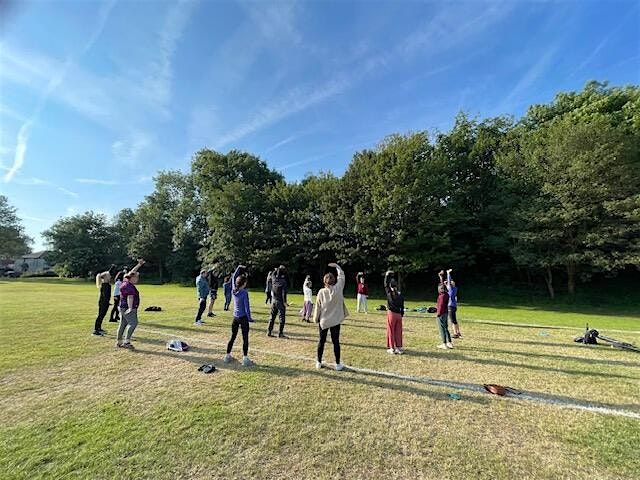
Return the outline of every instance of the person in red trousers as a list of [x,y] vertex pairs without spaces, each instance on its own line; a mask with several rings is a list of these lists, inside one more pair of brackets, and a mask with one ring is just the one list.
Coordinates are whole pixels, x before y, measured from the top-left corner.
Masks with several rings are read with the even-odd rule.
[[393,271],[387,271],[385,275],[384,285],[387,298],[387,352],[391,354],[403,354],[402,327],[402,322],[404,311],[404,299],[398,288],[397,282],[393,277]]

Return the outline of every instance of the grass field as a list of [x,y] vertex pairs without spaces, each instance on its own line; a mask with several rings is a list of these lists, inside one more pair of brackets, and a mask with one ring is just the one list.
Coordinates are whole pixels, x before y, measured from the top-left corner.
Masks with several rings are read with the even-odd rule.
[[[555,309],[551,306],[463,304],[458,309],[464,339],[455,342],[455,350],[439,351],[435,319],[424,314],[404,319],[405,356],[390,356],[385,351],[385,317],[379,313],[355,316],[355,301],[348,305],[353,314],[346,320],[341,335],[344,362],[353,370],[314,369],[317,327],[298,321],[301,296],[291,295],[287,319],[288,341],[265,337],[267,314],[260,291],[250,295],[257,323],[252,325],[250,354],[258,365],[248,368],[221,362],[229,332],[230,316],[224,311],[201,328],[192,325],[196,305],[193,287],[141,285],[142,306],[161,305],[162,313],[140,312],[134,352],[114,349],[115,324],[105,322],[108,338],[91,337],[98,291],[88,282],[33,280],[0,281],[0,333],[4,343],[0,360],[0,471],[6,479],[68,478],[111,479],[217,478],[224,479],[435,478],[640,479],[640,354],[604,347],[585,347],[571,341],[588,324],[616,338],[640,344],[640,309],[590,308]],[[478,391],[482,383],[499,383],[525,391],[521,397],[501,398]],[[187,340],[194,348],[186,353],[167,352],[165,342],[173,336]],[[220,370],[208,376],[198,372],[196,367],[213,361]],[[324,352],[327,363],[334,361],[330,342]],[[237,339],[234,356],[241,359],[241,339]],[[459,393],[462,399],[454,401],[448,393]],[[370,308],[383,301],[370,298]],[[409,306],[434,304],[432,299]],[[602,412],[579,409],[600,407]]]

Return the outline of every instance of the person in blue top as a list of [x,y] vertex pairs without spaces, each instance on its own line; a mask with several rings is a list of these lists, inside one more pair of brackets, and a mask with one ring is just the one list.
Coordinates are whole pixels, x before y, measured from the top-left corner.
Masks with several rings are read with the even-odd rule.
[[243,355],[242,366],[250,366],[254,363],[248,358],[249,338],[249,322],[254,321],[251,317],[248,292],[246,288],[247,282],[246,267],[239,264],[232,276],[233,294],[234,300],[233,319],[231,329],[231,336],[227,346],[226,354],[223,362],[228,363],[232,361],[231,353],[239,328],[242,332],[243,344]]
[[204,323],[202,320],[202,314],[206,308],[207,298],[210,292],[210,289],[206,270],[201,270],[200,274],[196,278],[195,284],[197,289],[197,293],[199,301],[199,305],[197,313],[195,319],[194,324],[201,327]]
[[447,269],[447,280],[445,283],[449,295],[448,308],[448,316],[453,326],[454,331],[453,338],[460,338],[462,337],[456,315],[457,309],[457,292],[458,290],[456,286],[455,281],[452,280],[451,275],[452,269]]
[[232,296],[232,287],[231,278],[228,274],[224,279],[223,286],[225,299],[224,310],[227,311],[229,310],[229,306],[231,302]]

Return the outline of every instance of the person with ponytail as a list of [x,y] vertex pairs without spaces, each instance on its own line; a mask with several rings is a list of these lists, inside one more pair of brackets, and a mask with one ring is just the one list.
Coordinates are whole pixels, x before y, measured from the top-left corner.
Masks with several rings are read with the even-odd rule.
[[317,355],[316,368],[319,369],[323,367],[322,358],[327,337],[327,333],[330,333],[334,351],[337,371],[342,371],[345,367],[341,362],[340,333],[340,326],[348,314],[344,300],[345,273],[337,263],[331,263],[327,266],[337,269],[337,277],[331,272],[324,274],[324,286],[317,294],[315,306],[313,314],[314,322],[319,324],[319,340],[317,350]]
[[97,274],[95,278],[96,286],[99,291],[98,308],[98,313],[94,325],[93,336],[105,336],[106,331],[102,329],[102,322],[109,310],[111,295],[111,279],[116,274],[117,270],[115,265],[111,265],[108,271],[105,271]]
[[403,354],[403,340],[402,325],[404,310],[404,298],[399,290],[397,280],[393,278],[394,272],[390,270],[385,273],[384,283],[387,300],[387,352],[391,354]]
[[123,270],[118,272],[115,278],[114,288],[113,293],[114,304],[111,313],[109,322],[118,323],[119,319],[120,288],[126,272]]

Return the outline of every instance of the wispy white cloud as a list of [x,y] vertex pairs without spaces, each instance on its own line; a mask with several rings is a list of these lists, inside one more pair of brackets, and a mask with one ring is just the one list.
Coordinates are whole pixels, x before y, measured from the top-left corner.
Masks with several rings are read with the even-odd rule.
[[[60,69],[55,70],[48,80],[46,86],[40,95],[36,108],[30,117],[24,122],[19,131],[17,137],[13,164],[9,171],[4,175],[4,181],[7,183],[11,181],[24,164],[29,136],[29,131],[38,118],[40,114],[45,107],[52,93],[59,87],[75,60],[71,57],[68,57]],[[109,0],[100,10],[98,17],[98,24],[96,28],[77,56],[79,58],[90,50],[102,32],[112,9],[115,4],[115,0]],[[73,194],[75,193],[59,187],[63,193]]]
[[14,180],[14,182],[20,185],[29,186],[38,186],[49,187],[54,189],[66,195],[74,198],[78,198],[79,194],[48,180],[43,179],[35,177],[29,177],[25,178],[19,177]]
[[109,186],[118,185],[120,184],[120,182],[113,180],[108,180],[88,178],[77,178],[76,177],[75,182],[84,184],[103,185]]
[[[286,118],[323,102],[344,92],[353,87],[369,75],[388,68],[399,60],[407,61],[417,55],[429,56],[435,53],[441,54],[481,33],[507,16],[513,7],[507,3],[493,3],[488,5],[475,6],[473,11],[469,13],[467,4],[454,8],[444,9],[394,47],[379,52],[375,52],[364,58],[355,58],[354,63],[346,67],[321,84],[294,88],[281,98],[261,107],[244,122],[219,136],[215,144],[215,148],[222,148]],[[460,18],[470,18],[465,22],[460,22]]]
[[519,101],[524,94],[532,87],[550,66],[558,50],[558,44],[546,48],[543,54],[539,56],[537,60],[532,64],[520,78],[513,88],[505,97],[498,108],[502,114],[515,101]]
[[152,138],[146,133],[141,131],[131,135],[129,138],[115,141],[112,145],[112,153],[115,159],[128,166],[133,166],[137,164],[141,156],[152,144]]

